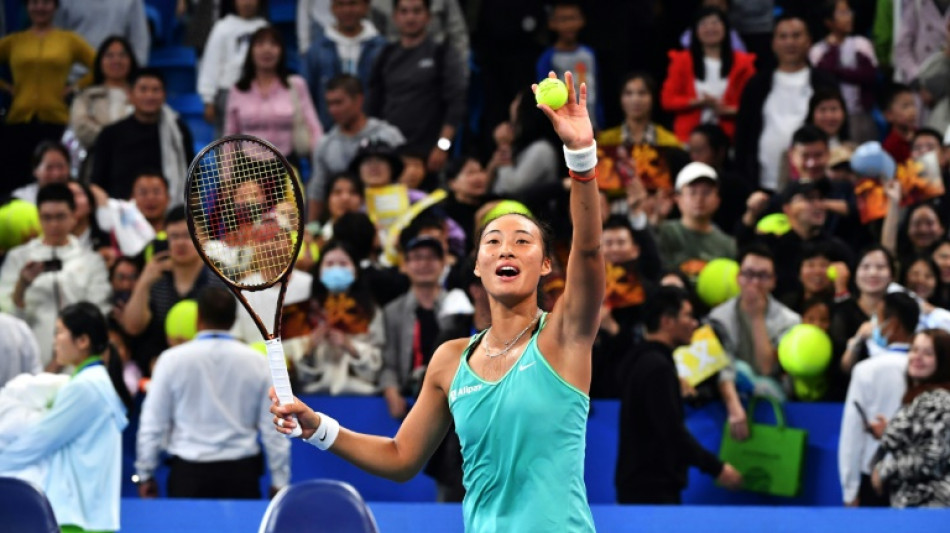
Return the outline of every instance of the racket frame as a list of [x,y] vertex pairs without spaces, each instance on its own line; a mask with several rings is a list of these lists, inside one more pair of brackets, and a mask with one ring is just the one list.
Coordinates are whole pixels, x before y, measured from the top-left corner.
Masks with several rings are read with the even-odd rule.
[[[247,311],[264,338],[272,374],[277,389],[274,364],[274,356],[280,357],[283,374],[287,376],[287,369],[280,338],[280,329],[283,307],[283,302],[290,276],[293,271],[302,245],[304,233],[304,201],[303,192],[295,170],[286,158],[272,143],[251,135],[239,134],[222,137],[205,146],[195,157],[189,166],[184,191],[186,218],[190,236],[201,259],[230,290]],[[290,180],[290,185],[298,211],[296,223],[296,237],[291,254],[291,259],[285,269],[275,279],[253,287],[242,287],[230,280],[218,267],[215,261],[206,254],[197,234],[191,201],[191,192],[197,166],[208,153],[223,145],[236,142],[246,142],[257,143],[269,149],[286,171],[286,179]],[[273,327],[270,331],[244,295],[244,291],[257,292],[269,289],[276,284],[280,284]],[[291,437],[302,433],[298,422]],[[279,398],[282,404],[287,403],[287,398]],[[293,401],[292,395],[289,401]]]

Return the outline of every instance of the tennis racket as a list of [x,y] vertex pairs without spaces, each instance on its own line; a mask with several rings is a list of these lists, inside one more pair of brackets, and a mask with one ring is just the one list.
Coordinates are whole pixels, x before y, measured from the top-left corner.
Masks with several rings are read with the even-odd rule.
[[[269,142],[249,135],[233,135],[216,140],[199,152],[189,167],[185,191],[185,203],[190,233],[198,252],[203,260],[234,294],[248,312],[264,338],[273,385],[281,404],[293,403],[293,397],[280,332],[283,299],[303,239],[303,194],[295,173],[285,157]],[[300,435],[301,429],[297,424],[291,437]],[[273,322],[269,325],[262,317],[269,317],[273,311]]]

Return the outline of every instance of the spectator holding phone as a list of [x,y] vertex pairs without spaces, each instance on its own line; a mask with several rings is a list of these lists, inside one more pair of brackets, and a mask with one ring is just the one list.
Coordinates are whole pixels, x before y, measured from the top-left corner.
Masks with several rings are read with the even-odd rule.
[[145,375],[149,375],[153,361],[168,346],[164,329],[165,316],[175,304],[184,299],[196,299],[199,291],[206,286],[221,283],[200,258],[191,238],[183,206],[178,206],[170,211],[166,219],[167,250],[154,253],[144,267],[123,310],[121,324],[127,333],[134,337],[132,344],[134,358]]
[[871,463],[878,449],[884,422],[883,417],[890,416],[898,410],[907,387],[904,377],[907,371],[909,342],[919,319],[919,304],[910,296],[904,292],[888,293],[884,298],[884,309],[872,335],[875,344],[887,346],[875,355],[854,365],[844,407],[839,442],[839,474],[845,506],[880,507],[887,506],[888,502],[873,489],[871,483]]
[[54,328],[58,311],[67,305],[82,301],[93,302],[104,314],[109,311],[110,288],[105,264],[101,256],[83,245],[71,234],[76,218],[76,207],[73,193],[66,184],[57,183],[42,187],[36,196],[42,235],[9,251],[0,271],[0,309],[17,315],[29,324],[39,343],[41,364],[51,371],[58,371],[61,367],[53,359],[53,346]]

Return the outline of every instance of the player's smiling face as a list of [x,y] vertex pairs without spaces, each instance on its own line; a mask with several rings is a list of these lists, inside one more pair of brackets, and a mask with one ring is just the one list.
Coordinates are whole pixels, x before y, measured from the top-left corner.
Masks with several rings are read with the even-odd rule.
[[497,296],[507,294],[526,296],[537,290],[539,279],[551,272],[551,261],[545,255],[543,240],[540,229],[533,221],[521,215],[509,214],[500,217],[490,223],[485,229],[481,237],[475,269],[475,274],[480,277],[488,293]]

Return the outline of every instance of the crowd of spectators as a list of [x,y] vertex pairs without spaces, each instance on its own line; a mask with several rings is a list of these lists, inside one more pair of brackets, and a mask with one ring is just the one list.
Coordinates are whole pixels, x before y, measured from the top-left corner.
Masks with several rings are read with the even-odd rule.
[[[630,398],[632,360],[647,352],[658,366],[667,349],[652,345],[663,325],[644,308],[659,287],[675,285],[688,291],[688,315],[712,327],[732,363],[696,388],[680,383],[690,403],[723,402],[733,439],[747,437],[746,400],[754,393],[790,401],[846,402],[839,454],[844,504],[888,504],[879,491],[888,487],[893,505],[950,505],[944,468],[950,442],[936,435],[915,455],[916,417],[947,418],[947,333],[950,323],[950,93],[950,0],[844,0],[696,0],[619,2],[450,0],[298,0],[294,32],[269,24],[266,0],[182,0],[176,4],[187,43],[200,54],[194,90],[216,135],[252,134],[272,142],[301,172],[307,222],[304,243],[286,298],[282,327],[293,385],[305,393],[382,395],[393,418],[405,417],[435,349],[443,340],[484,330],[487,304],[470,260],[479,243],[479,226],[501,212],[529,212],[552,225],[553,272],[542,281],[542,306],[549,310],[562,290],[569,239],[567,174],[558,140],[536,105],[529,85],[549,73],[570,71],[587,86],[588,106],[596,131],[608,288],[593,356],[592,398]],[[0,267],[1,381],[26,371],[68,372],[54,352],[57,317],[69,305],[89,301],[106,316],[130,393],[145,395],[143,482],[153,472],[162,423],[175,424],[166,374],[185,361],[166,328],[177,305],[221,286],[194,248],[182,203],[187,168],[196,146],[187,122],[170,106],[164,72],[150,66],[143,0],[25,0],[26,25],[0,39],[0,63],[8,68],[4,121],[0,128],[4,221]],[[829,335],[834,351],[821,388],[805,396],[779,362],[777,347],[784,334],[800,323],[815,324]],[[707,302],[696,293],[697,278],[707,264],[720,257],[736,261],[738,292],[725,301]],[[459,454],[447,440],[429,471],[448,500],[460,498]],[[240,310],[230,320],[203,316],[205,328],[252,345],[263,340]],[[197,461],[186,431],[171,450],[185,463]],[[149,404],[151,375],[161,392],[162,420]],[[703,470],[716,475],[725,466],[703,455]],[[246,460],[214,453],[214,460]],[[681,412],[666,404],[656,413]]]

